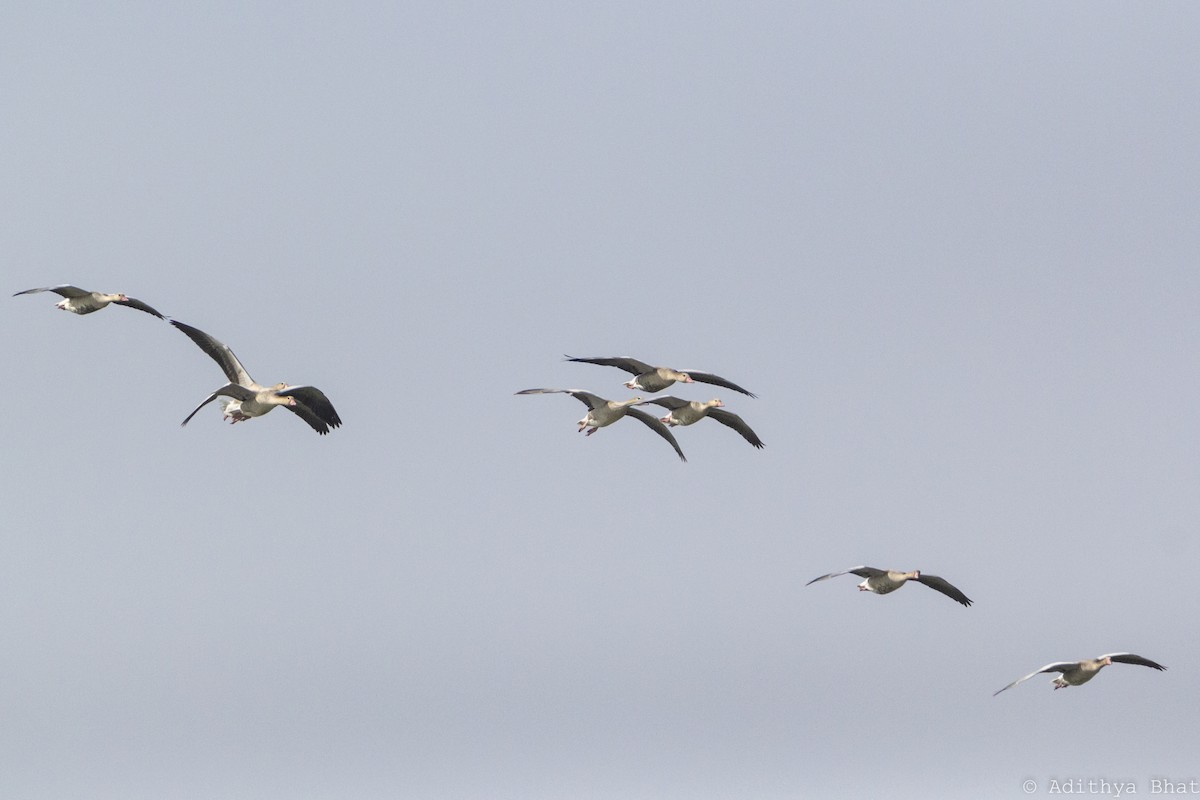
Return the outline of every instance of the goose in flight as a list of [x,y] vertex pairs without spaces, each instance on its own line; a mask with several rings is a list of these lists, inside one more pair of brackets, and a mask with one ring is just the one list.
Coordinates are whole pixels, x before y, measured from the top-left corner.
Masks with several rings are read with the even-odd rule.
[[846,574],[853,574],[866,579],[857,585],[860,591],[868,591],[878,594],[888,594],[900,588],[909,580],[914,580],[942,593],[965,606],[969,606],[973,603],[965,594],[945,580],[937,576],[923,574],[919,571],[907,572],[880,569],[867,566],[858,566],[845,571],[827,574],[813,579],[805,585]]
[[280,383],[273,386],[262,386],[251,378],[230,348],[199,329],[175,320],[169,322],[186,335],[219,364],[230,383],[216,390],[193,410],[181,424],[186,425],[199,410],[218,397],[222,397],[223,418],[231,419],[231,424],[266,414],[276,406],[284,406],[302,419],[322,436],[343,423],[325,393],[312,386],[292,386],[286,383]]
[[688,370],[679,371],[666,367],[656,367],[630,357],[611,357],[581,358],[565,356],[568,361],[616,367],[634,375],[633,379],[623,384],[628,388],[649,393],[656,393],[664,390],[676,382],[690,383],[699,382],[720,386],[752,397],[756,395],[730,381],[710,373]]
[[36,288],[17,292],[13,296],[39,293],[49,291],[57,294],[64,298],[55,305],[59,309],[82,315],[97,311],[112,303],[133,308],[163,319],[163,315],[152,307],[123,293],[111,294],[87,291],[71,285],[57,285],[59,286]]
[[1089,681],[1104,667],[1114,663],[1136,664],[1162,671],[1167,668],[1142,656],[1129,653],[1111,653],[1093,659],[1071,662],[1058,662],[1049,664],[1019,679],[996,691],[993,696],[1037,675],[1042,673],[1057,672],[1062,674],[1052,682],[1055,690],[1069,686],[1078,686]]
[[706,417],[710,418],[735,430],[753,446],[760,449],[764,447],[763,443],[741,417],[730,412],[719,410],[725,404],[718,398],[706,402],[688,401],[671,396],[647,399],[645,403],[656,404],[670,410],[660,421],[669,426],[687,426],[693,424]]
[[651,415],[631,407],[644,402],[639,396],[623,401],[610,401],[583,390],[537,388],[524,390],[514,393],[520,395],[559,393],[569,394],[587,405],[589,410],[585,417],[578,421],[579,431],[587,430],[585,435],[589,436],[601,428],[612,424],[626,416],[637,419],[670,443],[682,461],[686,462],[686,458],[672,433],[657,419]]

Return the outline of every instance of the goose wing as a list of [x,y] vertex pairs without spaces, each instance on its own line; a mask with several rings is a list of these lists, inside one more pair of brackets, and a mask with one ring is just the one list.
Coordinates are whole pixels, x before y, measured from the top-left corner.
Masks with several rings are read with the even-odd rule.
[[1111,653],[1100,657],[1101,659],[1108,658],[1115,663],[1122,663],[1140,665],[1162,671],[1168,668],[1143,657],[1130,653]]
[[160,319],[166,319],[162,314],[152,307],[137,299],[127,297],[125,301],[120,300],[112,301],[116,304],[121,305],[139,310],[157,317]]
[[939,576],[922,573],[915,579],[919,582],[946,595],[959,603],[969,607],[973,603],[964,593]]
[[89,296],[93,293],[71,285],[57,285],[59,286],[35,288],[18,292],[13,295],[13,297],[23,295],[51,291],[65,298],[77,298]]
[[234,353],[229,347],[213,337],[194,327],[175,320],[170,320],[170,324],[176,327],[198,345],[200,349],[216,361],[223,371],[229,381],[247,387],[255,385],[253,380],[248,374]]
[[753,446],[761,450],[765,445],[740,416],[717,408],[713,408],[708,411],[707,416],[735,430]]
[[1042,673],[1051,672],[1058,672],[1063,673],[1078,669],[1082,663],[1077,661],[1075,662],[1056,662],[1049,664],[1022,677],[1000,689],[994,692],[993,696],[998,695],[1000,693]]
[[186,426],[191,419],[206,405],[213,401],[220,396],[226,396],[240,401],[244,401],[254,397],[255,393],[248,389],[235,383],[230,383],[216,390],[196,407],[183,421],[180,426]]
[[294,386],[278,391],[278,395],[291,397],[298,401],[296,405],[286,407],[306,422],[319,434],[325,435],[333,428],[339,427],[342,422],[332,404],[324,393],[312,386]]
[[626,415],[639,420],[661,436],[669,442],[675,450],[681,461],[687,461],[676,439],[663,423],[651,415],[638,409],[631,407],[627,407],[626,411]]
[[689,401],[670,396],[651,398],[644,400],[642,404],[650,403],[655,404],[670,410],[675,410],[689,405]]
[[591,358],[563,356],[568,361],[616,367],[625,371],[635,376],[654,371],[655,367],[639,360],[629,357],[599,357]]
[[522,395],[556,393],[564,393],[569,394],[578,399],[586,405],[592,410],[605,406],[609,401],[589,392],[572,389],[562,389],[536,388],[532,389],[522,390],[515,393],[517,395]]
[[758,396],[740,386],[728,380],[713,374],[685,369],[680,371],[685,373],[695,381],[720,386],[743,394],[753,398]]
[[880,569],[866,566],[857,566],[849,569],[820,576],[809,581],[806,585],[846,574],[853,574],[864,578],[875,577],[886,574],[887,570]]

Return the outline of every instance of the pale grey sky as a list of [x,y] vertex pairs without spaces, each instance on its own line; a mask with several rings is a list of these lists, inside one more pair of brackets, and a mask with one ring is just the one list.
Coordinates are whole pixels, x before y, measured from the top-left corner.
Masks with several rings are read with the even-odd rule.
[[[182,430],[178,422],[223,379],[217,367],[179,332],[146,315],[116,307],[82,318],[56,311],[51,294],[4,299],[3,528],[0,532],[0,795],[17,798],[585,798],[1024,797],[1023,780],[1129,780],[1200,778],[1197,602],[1183,567],[1199,559],[1200,229],[1200,10],[1187,3],[322,4],[10,4],[0,25],[0,248],[7,292],[60,283],[128,293],[229,343],[257,380],[314,383],[330,395],[346,425],[323,438],[283,411],[230,429],[210,407]],[[556,385],[627,398],[619,370],[561,361],[562,355],[620,355],[715,372],[750,388],[758,400],[697,384],[674,392],[695,399],[721,396],[767,443],[761,452],[712,422],[675,431],[690,463],[631,421],[583,438],[573,428],[585,409],[569,396],[513,397],[516,389]],[[918,585],[884,598],[857,592],[851,575],[805,588],[809,578],[862,563],[942,574],[977,601],[968,610]],[[1167,664],[1166,673],[1117,664],[1086,686],[1054,693],[1043,675],[993,699],[993,691],[1045,663],[1128,650]]]

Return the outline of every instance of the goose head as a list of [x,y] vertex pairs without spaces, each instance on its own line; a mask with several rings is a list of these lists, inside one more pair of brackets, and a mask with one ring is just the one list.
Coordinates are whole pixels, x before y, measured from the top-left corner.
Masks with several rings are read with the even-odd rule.
[[683,383],[694,383],[693,379],[686,373],[669,368],[664,367],[657,370],[659,376],[665,379]]
[[276,404],[295,407],[297,403],[296,399],[292,396],[280,394],[290,386],[286,382],[282,382],[271,387],[272,391],[271,397],[273,398]]

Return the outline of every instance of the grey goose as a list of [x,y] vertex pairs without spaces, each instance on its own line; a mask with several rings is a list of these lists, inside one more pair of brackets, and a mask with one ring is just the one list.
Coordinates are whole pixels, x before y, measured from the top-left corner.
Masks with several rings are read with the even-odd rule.
[[853,574],[865,579],[857,585],[860,591],[869,591],[881,595],[890,593],[900,588],[911,579],[918,582],[944,594],[962,605],[969,607],[973,602],[960,590],[942,578],[917,571],[903,572],[882,569],[866,566],[859,566],[844,571],[826,574],[809,581],[807,585],[846,574]]
[[716,421],[734,430],[755,448],[762,449],[765,445],[740,416],[731,412],[720,410],[725,404],[719,399],[702,402],[685,400],[671,396],[647,399],[644,403],[651,403],[669,409],[669,413],[659,420],[669,426],[686,426],[691,425],[707,417]]
[[225,374],[230,383],[217,389],[194,409],[181,424],[185,426],[200,409],[218,398],[222,398],[223,418],[231,420],[231,424],[264,415],[277,406],[283,406],[302,419],[319,434],[325,435],[332,429],[340,426],[342,422],[332,404],[323,392],[312,386],[297,386],[281,383],[271,386],[263,386],[253,380],[229,347],[199,329],[175,320],[169,322],[186,335],[217,363]]
[[608,426],[627,416],[638,420],[669,442],[683,462],[687,460],[672,433],[657,419],[651,415],[632,407],[644,402],[639,396],[623,401],[612,401],[582,390],[568,389],[535,388],[515,392],[516,395],[548,394],[559,393],[569,394],[584,403],[589,409],[586,415],[578,421],[578,430],[588,436],[594,433],[600,428]]
[[1057,672],[1061,675],[1052,681],[1055,690],[1069,686],[1079,686],[1089,681],[1096,676],[1101,669],[1114,663],[1135,664],[1162,671],[1167,668],[1149,659],[1130,653],[1110,653],[1097,658],[1071,662],[1057,662],[1049,664],[1021,678],[994,692],[994,696],[1027,680],[1041,673]]
[[72,285],[57,285],[59,286],[37,288],[16,292],[13,297],[50,291],[65,298],[56,304],[57,308],[81,315],[92,313],[112,304],[121,305],[139,310],[162,319],[163,315],[155,309],[139,300],[129,297],[122,293],[109,294],[84,290]]
[[635,376],[623,385],[629,388],[650,393],[655,393],[665,390],[676,382],[690,383],[699,382],[720,386],[753,397],[757,396],[729,380],[710,373],[691,370],[677,370],[667,367],[656,367],[631,357],[595,357],[587,358],[564,356],[567,361],[617,367]]

